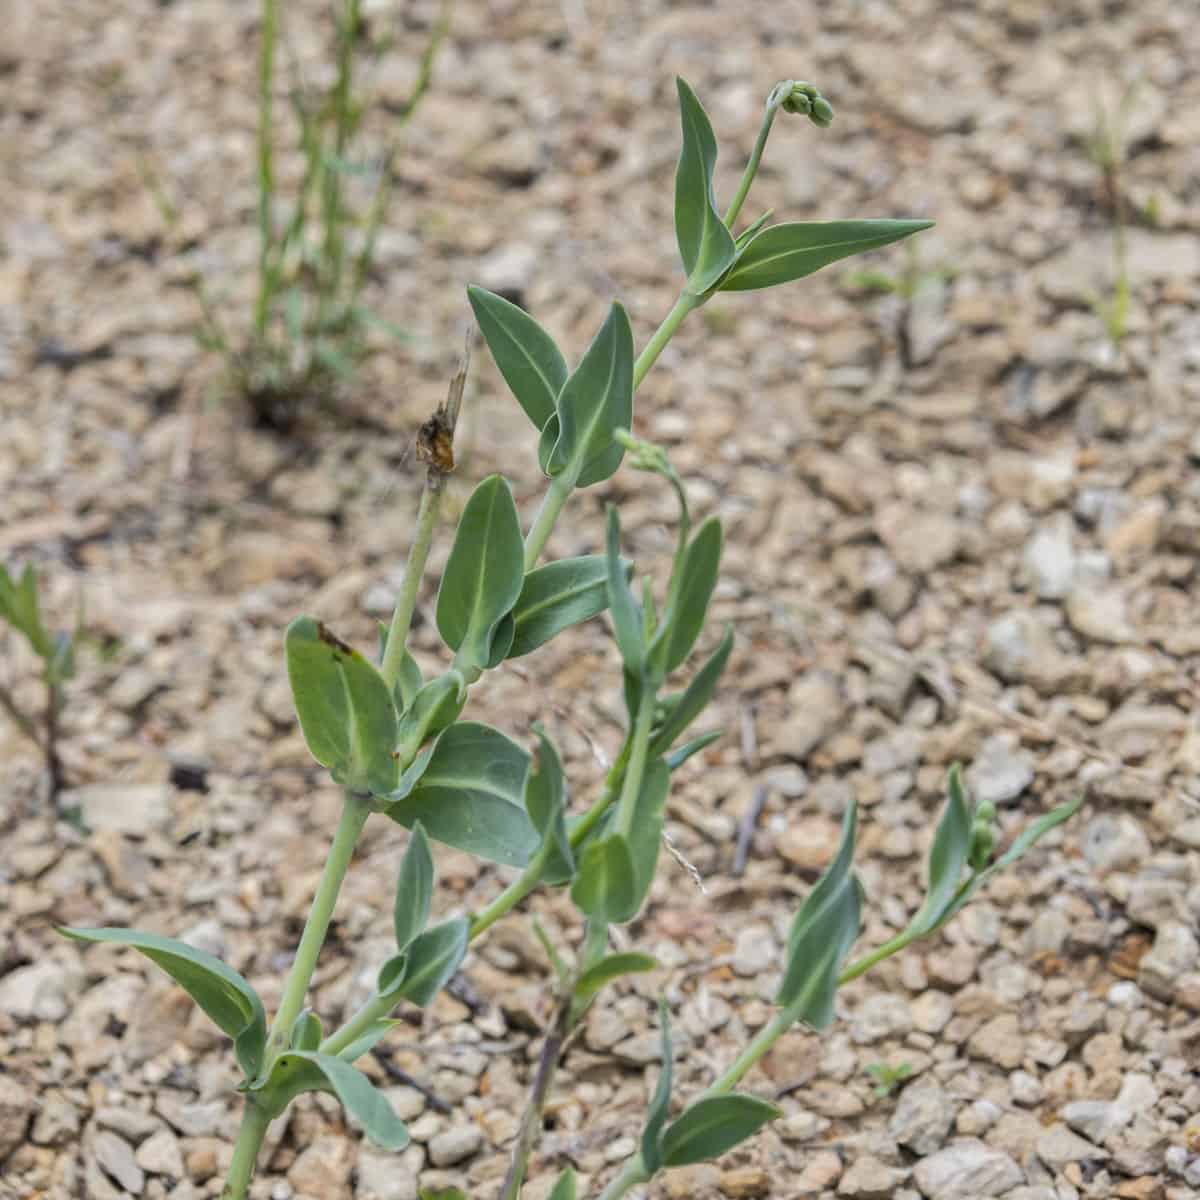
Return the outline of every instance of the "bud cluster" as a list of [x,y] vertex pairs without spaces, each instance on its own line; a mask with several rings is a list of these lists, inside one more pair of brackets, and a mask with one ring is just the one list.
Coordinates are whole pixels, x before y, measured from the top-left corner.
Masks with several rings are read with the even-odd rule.
[[833,109],[828,101],[813,84],[802,81],[792,81],[790,93],[783,99],[781,106],[786,112],[806,116],[819,127],[826,128],[833,122]]

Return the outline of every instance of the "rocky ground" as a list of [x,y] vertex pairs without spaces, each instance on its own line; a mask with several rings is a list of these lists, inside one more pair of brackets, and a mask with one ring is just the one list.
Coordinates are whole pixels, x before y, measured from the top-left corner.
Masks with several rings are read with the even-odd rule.
[[[615,292],[645,341],[679,286],[670,218],[677,71],[699,90],[725,146],[717,188],[728,197],[772,82],[797,75],[817,81],[839,114],[831,131],[782,122],[751,202],[789,217],[936,216],[937,229],[870,262],[901,287],[881,297],[837,266],[787,291],[717,300],[683,329],[640,394],[638,430],[667,444],[699,511],[722,514],[729,541],[712,624],[735,621],[738,648],[712,719],[730,730],[675,790],[668,834],[699,879],[670,859],[632,938],[664,965],[609,994],[567,1056],[527,1193],[537,1200],[567,1160],[595,1185],[625,1156],[658,1068],[654,1002],[665,990],[679,1037],[679,1094],[699,1089],[768,1017],[788,917],[830,854],[847,798],[860,800],[867,946],[896,931],[919,902],[923,862],[952,760],[999,806],[1004,834],[1087,785],[1086,808],[936,938],[845,989],[828,1036],[793,1032],[746,1082],[787,1114],[745,1150],[665,1177],[653,1197],[1136,1198],[1200,1197],[1200,753],[1197,558],[1200,545],[1200,28],[1187,4],[1090,0],[841,0],[815,6],[461,0],[433,90],[410,131],[371,303],[415,338],[374,355],[353,398],[379,428],[325,423],[292,438],[254,429],[220,390],[220,364],[195,345],[197,272],[235,322],[248,306],[254,258],[255,7],[226,0],[56,0],[9,7],[1,52],[0,557],[41,567],[53,617],[67,623],[82,597],[88,627],[111,653],[85,650],[65,715],[62,755],[89,833],[46,815],[36,760],[9,725],[0,726],[0,1196],[18,1198],[215,1197],[237,1119],[229,1048],[166,980],[133,954],[61,943],[52,923],[144,925],[224,954],[273,1004],[319,871],[339,796],[308,763],[281,665],[281,630],[306,611],[365,646],[395,592],[420,475],[407,448],[452,371],[468,280],[510,291],[577,354]],[[523,914],[474,948],[457,985],[394,1034],[368,1067],[390,1091],[415,1140],[398,1160],[363,1146],[335,1104],[307,1098],[273,1131],[258,1200],[412,1200],[419,1186],[496,1194],[549,1002],[548,969]],[[565,747],[582,797],[620,736],[617,656],[598,621],[487,680],[471,710],[521,738],[541,718]],[[317,977],[316,1008],[333,1017],[362,997],[390,942],[389,892],[403,832],[369,825]],[[473,372],[456,504],[488,470],[504,469],[528,512],[540,490],[529,439],[482,352]],[[662,489],[629,471],[577,498],[550,546],[557,555],[597,549],[603,503],[619,498],[636,558],[663,561],[671,507]],[[1114,349],[1097,308],[1112,291],[1113,196],[1087,146],[1131,86],[1123,142],[1131,301],[1123,344]],[[501,876],[460,854],[439,853],[439,912],[471,910],[496,893]],[[432,7],[414,4],[375,80],[385,102],[404,97]],[[316,62],[325,3],[287,6],[294,53]],[[531,904],[554,935],[571,936],[570,905],[543,895]],[[3,676],[32,700],[32,667],[8,641]],[[761,800],[744,873],[733,873],[738,828]],[[875,1064],[912,1071],[889,1096],[874,1095]],[[439,657],[428,623],[416,642],[429,665]]]

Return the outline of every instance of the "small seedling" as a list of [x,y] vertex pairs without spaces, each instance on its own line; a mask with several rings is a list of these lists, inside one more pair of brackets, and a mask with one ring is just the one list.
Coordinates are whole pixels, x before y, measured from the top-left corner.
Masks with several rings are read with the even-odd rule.
[[23,711],[10,687],[0,685],[0,706],[14,723],[41,751],[47,775],[47,793],[53,805],[64,782],[58,748],[59,726],[65,697],[65,683],[74,676],[76,643],[79,632],[50,634],[42,620],[37,579],[32,567],[28,565],[17,580],[0,565],[0,615],[12,629],[23,636],[41,664],[41,675],[45,690],[45,702],[41,714],[33,715]]
[[[717,517],[693,521],[685,488],[662,449],[632,435],[634,392],[683,320],[718,292],[763,289],[798,279],[851,254],[896,242],[930,225],[925,220],[848,220],[771,224],[769,213],[738,233],[735,226],[778,112],[798,113],[828,127],[833,109],[813,85],[787,80],[773,90],[737,193],[722,217],[712,196],[717,139],[692,88],[678,81],[683,144],[675,180],[675,226],[685,279],[675,304],[638,356],[626,311],[615,302],[574,368],[534,317],[491,292],[470,288],[469,301],[497,367],[535,429],[538,462],[549,481],[537,514],[524,528],[508,481],[496,474],[478,484],[463,509],[437,595],[433,620],[446,648],[445,669],[427,679],[408,649],[410,626],[453,455],[465,362],[445,403],[420,430],[417,453],[428,466],[402,587],[377,666],[319,621],[301,616],[286,631],[285,654],[296,710],[308,748],[346,793],[341,817],[274,1019],[245,978],[217,959],[180,941],[127,929],[69,929],[71,938],[134,947],[169,972],[234,1042],[245,1109],[222,1198],[244,1200],[267,1127],[300,1093],[332,1092],[375,1142],[399,1150],[410,1136],[384,1096],[354,1063],[389,1035],[398,1004],[428,1005],[459,968],[470,944],[539,887],[564,888],[581,916],[575,945],[552,948],[557,997],[499,1197],[519,1198],[561,1055],[572,1034],[610,982],[658,966],[648,953],[610,946],[612,929],[637,921],[656,875],[673,773],[718,736],[691,732],[714,692],[735,640],[729,628],[690,670],[717,580],[724,532]],[[614,1200],[666,1170],[720,1156],[780,1114],[774,1103],[735,1090],[748,1072],[797,1021],[822,1031],[833,1022],[836,988],[944,925],[994,873],[1004,869],[1079,805],[1070,803],[1042,817],[993,861],[994,807],[971,804],[955,770],[930,855],[927,899],[904,930],[851,963],[864,893],[851,865],[859,814],[848,804],[836,857],[796,912],[782,959],[775,1013],[706,1091],[675,1104],[672,1041],[665,1001],[660,1018],[662,1069],[633,1154],[599,1194]],[[597,792],[577,804],[557,748],[546,730],[534,725],[530,748],[495,727],[460,718],[471,690],[485,674],[605,610],[614,633],[627,718],[623,743]],[[392,904],[395,951],[380,967],[372,996],[332,1032],[305,999],[359,832],[373,815],[411,829]],[[608,506],[603,552],[539,564],[550,533],[573,492],[609,480],[625,460],[669,486],[679,513],[669,581],[659,594],[623,559],[620,513]],[[517,876],[483,909],[429,924],[435,880],[434,841],[514,869]],[[555,1183],[551,1200],[574,1200],[577,1180],[569,1168]]]
[[876,1063],[868,1065],[865,1069],[867,1074],[874,1080],[873,1093],[876,1099],[887,1099],[896,1091],[901,1083],[913,1076],[913,1069],[910,1063],[903,1062],[894,1066],[886,1063]]
[[[406,100],[388,118],[389,139],[381,152],[366,156],[359,137],[369,100],[357,90],[356,75],[371,47],[383,45],[371,38],[360,0],[335,0],[335,75],[325,90],[314,90],[292,64],[288,97],[305,163],[296,191],[284,205],[275,168],[279,134],[275,92],[285,7],[277,0],[261,0],[257,149],[258,237],[257,287],[248,337],[230,330],[201,282],[196,284],[202,310],[201,343],[224,358],[231,388],[248,401],[259,421],[274,428],[290,428],[307,408],[327,406],[332,395],[349,381],[367,349],[367,337],[373,329],[404,339],[405,332],[370,309],[363,298],[372,273],[379,235],[389,215],[400,135],[429,89],[435,58],[448,30],[452,0],[443,0],[421,56],[417,77]],[[169,219],[171,208],[160,200],[160,208]]]

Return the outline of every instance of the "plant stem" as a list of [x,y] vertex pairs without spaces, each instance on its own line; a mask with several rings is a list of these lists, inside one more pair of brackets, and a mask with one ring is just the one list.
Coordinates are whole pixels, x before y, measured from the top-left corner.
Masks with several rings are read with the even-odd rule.
[[19,708],[10,692],[6,688],[0,687],[0,708],[4,709],[17,727],[38,747],[42,749],[42,741],[33,722]]
[[756,141],[740,181],[738,189],[724,217],[724,223],[731,231],[744,203],[757,172],[776,115],[782,102],[791,89],[791,81],[787,81],[786,86],[782,84],[776,86],[768,98]]
[[545,865],[545,853],[539,853],[528,865],[519,877],[511,883],[481,912],[473,919],[469,931],[469,938],[473,939],[483,933],[525,898],[537,886]]
[[618,1200],[622,1197],[633,1187],[648,1180],[651,1176],[647,1173],[640,1151],[627,1161],[621,1171],[604,1189],[598,1200]]
[[642,381],[682,322],[691,311],[702,303],[701,298],[685,291],[680,293],[675,303],[635,362],[633,380],[633,384],[635,391]]
[[285,987],[281,1002],[272,1024],[267,1046],[267,1058],[263,1073],[268,1073],[275,1058],[286,1049],[292,1025],[302,1009],[309,984],[327,933],[339,890],[349,867],[357,839],[371,810],[369,797],[363,797],[347,792],[342,812],[323,872]]
[[383,661],[380,668],[382,676],[391,690],[399,677],[418,594],[440,509],[442,490],[425,486],[421,495],[413,540],[410,547],[402,583],[389,629]]
[[628,765],[626,771],[617,811],[616,830],[628,839],[632,832],[633,821],[645,771],[655,706],[656,680],[648,677],[643,680],[643,689],[635,722]]
[[575,480],[565,473],[553,478],[543,498],[541,505],[525,540],[524,568],[527,573],[535,567],[559,515],[575,484]]
[[274,241],[274,225],[272,211],[274,194],[273,151],[272,144],[274,57],[278,31],[278,0],[262,0],[259,65],[258,172],[259,283],[254,316],[255,339],[261,340],[265,334],[273,291],[269,263]]
[[271,1119],[266,1110],[254,1100],[248,1097],[245,1106],[234,1151],[220,1200],[245,1200],[254,1171],[259,1151]]
[[567,1038],[571,1031],[572,999],[576,978],[572,973],[562,986],[553,1023],[544,1040],[529,1098],[512,1153],[510,1164],[500,1195],[500,1200],[518,1200],[527,1169],[529,1159],[541,1128],[545,1103]]

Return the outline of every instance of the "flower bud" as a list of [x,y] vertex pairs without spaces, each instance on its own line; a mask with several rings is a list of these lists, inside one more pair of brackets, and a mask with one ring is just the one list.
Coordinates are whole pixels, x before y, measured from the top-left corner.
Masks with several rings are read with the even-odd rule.
[[832,123],[834,114],[832,107],[824,97],[818,94],[811,102],[811,110],[808,114],[811,121],[818,126],[823,128],[827,127]]
[[978,871],[984,869],[990,860],[994,843],[994,836],[990,823],[976,819],[972,824],[970,844],[968,854],[968,861],[972,869]]

